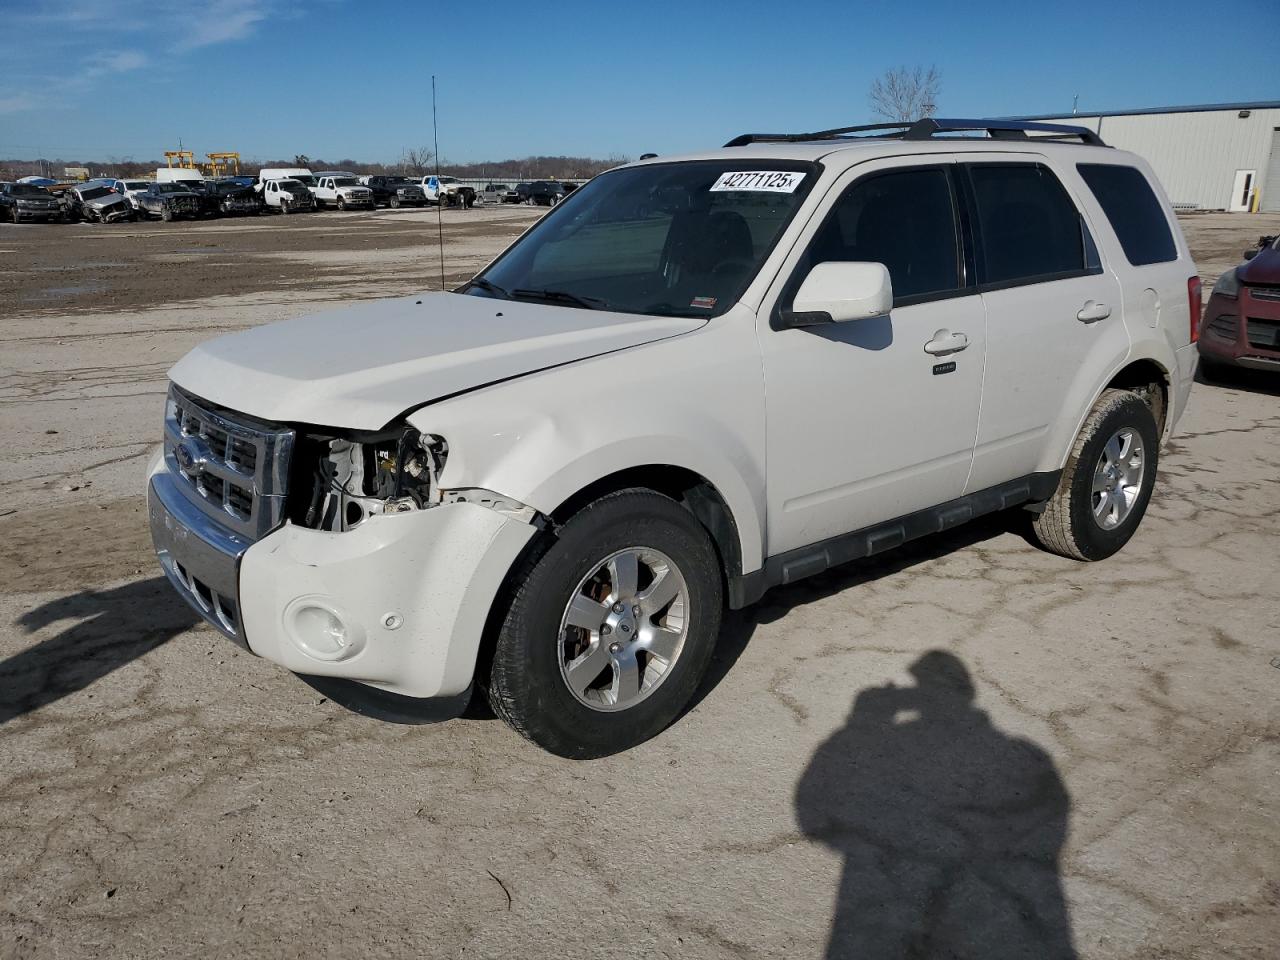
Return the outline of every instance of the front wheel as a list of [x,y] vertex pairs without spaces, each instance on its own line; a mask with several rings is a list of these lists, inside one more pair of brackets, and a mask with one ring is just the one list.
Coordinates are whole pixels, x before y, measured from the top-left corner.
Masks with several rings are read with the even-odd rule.
[[1151,409],[1136,393],[1115,389],[1105,389],[1082,426],[1065,467],[1058,488],[1033,526],[1037,539],[1047,550],[1072,559],[1091,561],[1105,559],[1120,550],[1134,534],[1147,508],[1154,486],[1158,462],[1159,430]]
[[336,206],[339,211],[345,211],[347,205],[345,199],[341,196],[339,196],[336,201]]
[[629,490],[606,496],[582,509],[532,555],[514,575],[509,594],[501,603],[493,659],[487,677],[481,676],[494,711],[522,735],[556,755],[580,759],[603,757],[635,746],[661,732],[689,703],[710,662],[720,625],[723,602],[721,575],[714,544],[696,518],[672,499],[647,490]]
[[389,206],[392,208],[398,208],[401,204],[400,198],[397,196],[392,196],[389,200]]
[[161,208],[161,219],[165,222],[171,222],[174,218],[174,212],[172,208],[166,206]]

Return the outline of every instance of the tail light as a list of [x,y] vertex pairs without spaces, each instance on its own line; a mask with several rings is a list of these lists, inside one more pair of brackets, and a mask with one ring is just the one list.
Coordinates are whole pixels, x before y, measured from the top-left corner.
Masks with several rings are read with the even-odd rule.
[[1198,342],[1202,310],[1202,282],[1198,276],[1189,277],[1187,282],[1189,311],[1189,323],[1190,343]]

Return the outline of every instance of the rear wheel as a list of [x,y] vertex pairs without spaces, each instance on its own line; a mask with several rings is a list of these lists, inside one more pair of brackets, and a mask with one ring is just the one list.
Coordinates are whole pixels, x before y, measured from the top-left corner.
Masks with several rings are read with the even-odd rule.
[[1047,550],[1070,558],[1089,561],[1105,559],[1121,549],[1135,533],[1151,497],[1157,471],[1159,434],[1153,412],[1140,397],[1129,391],[1110,389],[1104,391],[1081,427],[1056,492],[1033,525],[1036,537]]
[[632,747],[659,733],[687,706],[709,663],[720,626],[723,592],[717,553],[706,531],[688,511],[667,497],[648,491],[630,489],[596,500],[573,517],[519,569],[502,607],[487,686],[492,709],[521,734],[554,754],[576,758],[603,757]]

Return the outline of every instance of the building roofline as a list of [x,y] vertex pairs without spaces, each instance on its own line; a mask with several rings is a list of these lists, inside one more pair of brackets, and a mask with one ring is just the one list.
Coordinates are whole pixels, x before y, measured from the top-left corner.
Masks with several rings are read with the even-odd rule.
[[1127,109],[1128,110],[1096,111],[1077,110],[1074,114],[1061,112],[1036,115],[1022,115],[1000,119],[1032,121],[1079,118],[1143,115],[1201,112],[1275,109],[1280,109],[1280,100],[1267,101],[1241,102]]

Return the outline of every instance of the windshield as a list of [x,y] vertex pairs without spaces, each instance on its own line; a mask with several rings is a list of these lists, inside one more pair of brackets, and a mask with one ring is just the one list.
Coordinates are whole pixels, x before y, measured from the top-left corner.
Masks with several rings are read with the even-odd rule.
[[774,160],[741,162],[709,161],[646,165],[606,173],[573,192],[466,289],[466,293],[548,302],[660,316],[717,316],[730,308],[753,278],[818,175],[818,165]]
[[315,185],[316,179],[313,175],[305,174],[292,174],[289,178],[310,186]]
[[10,194],[21,197],[36,197],[47,198],[51,196],[46,190],[41,187],[23,184],[15,184],[10,189]]
[[160,193],[184,193],[191,192],[189,185],[176,183],[165,183],[161,184],[156,184],[156,191]]
[[126,189],[133,190],[145,190],[150,183],[147,181],[127,181],[125,184]]
[[351,177],[344,177],[340,178],[334,178],[334,187],[350,187],[358,185],[356,179]]
[[81,189],[80,194],[82,200],[94,200],[109,196],[114,193],[114,190],[104,187],[96,187],[88,189]]

